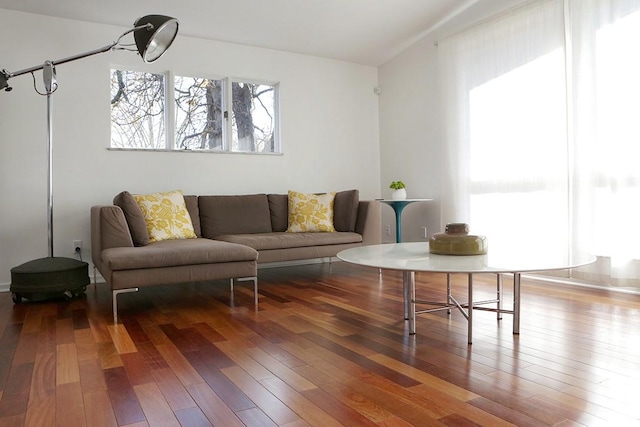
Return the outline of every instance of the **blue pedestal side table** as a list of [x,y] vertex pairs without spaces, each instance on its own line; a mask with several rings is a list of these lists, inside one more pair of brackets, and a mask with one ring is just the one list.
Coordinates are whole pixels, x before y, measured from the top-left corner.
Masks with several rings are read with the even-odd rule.
[[417,202],[425,202],[434,200],[432,199],[403,199],[399,200],[387,199],[380,199],[379,201],[388,205],[393,209],[395,213],[396,225],[396,243],[402,243],[402,233],[401,218],[402,212],[406,206],[412,203]]

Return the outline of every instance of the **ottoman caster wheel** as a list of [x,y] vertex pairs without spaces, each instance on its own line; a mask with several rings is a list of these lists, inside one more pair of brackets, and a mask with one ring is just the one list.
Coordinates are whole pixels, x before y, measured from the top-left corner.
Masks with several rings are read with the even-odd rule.
[[19,295],[15,293],[12,294],[12,299],[15,304],[20,304],[22,301],[22,297]]
[[86,287],[82,287],[84,288],[73,290],[71,292],[71,298],[74,299],[79,298],[85,295]]

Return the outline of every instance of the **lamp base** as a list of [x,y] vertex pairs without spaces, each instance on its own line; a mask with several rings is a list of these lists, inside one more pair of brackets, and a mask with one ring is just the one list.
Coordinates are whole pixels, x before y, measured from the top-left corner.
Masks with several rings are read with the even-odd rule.
[[73,298],[83,295],[90,280],[88,273],[88,263],[71,258],[57,257],[48,257],[30,261],[11,269],[11,281],[10,290],[13,295],[13,303],[20,303],[23,298],[33,301],[41,301],[62,298]]

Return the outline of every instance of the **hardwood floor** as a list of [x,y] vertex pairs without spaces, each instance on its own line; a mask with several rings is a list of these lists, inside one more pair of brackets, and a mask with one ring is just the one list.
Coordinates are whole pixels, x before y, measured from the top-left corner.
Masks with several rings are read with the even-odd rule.
[[[337,262],[326,264],[260,270],[260,305],[255,310],[249,286],[238,285],[231,296],[227,281],[145,289],[120,297],[120,325],[111,324],[111,294],[104,284],[90,285],[84,298],[66,302],[12,304],[10,293],[0,294],[0,427],[9,426],[296,426],[407,426],[411,425],[484,426],[580,426],[640,425],[640,296],[534,282],[523,278],[521,335],[513,336],[511,314],[498,322],[494,313],[476,311],[474,318],[474,344],[466,344],[466,320],[456,311],[450,317],[444,312],[419,315],[416,336],[407,336],[408,325],[402,318],[401,273],[375,270]],[[417,274],[417,298],[433,299],[444,294],[445,275]],[[493,297],[494,276],[478,276],[475,295],[481,300]],[[464,300],[466,276],[454,276],[454,294]],[[511,300],[510,279],[505,279],[506,300]]]

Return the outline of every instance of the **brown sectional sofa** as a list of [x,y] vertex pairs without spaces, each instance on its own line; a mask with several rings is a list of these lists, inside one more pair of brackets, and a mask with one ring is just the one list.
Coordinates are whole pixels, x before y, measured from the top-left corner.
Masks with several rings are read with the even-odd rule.
[[91,207],[92,258],[94,265],[112,289],[114,323],[117,323],[117,297],[120,293],[137,291],[139,287],[227,279],[231,279],[231,289],[235,281],[251,281],[254,285],[254,301],[258,303],[257,264],[334,257],[339,251],[352,247],[380,242],[380,209],[377,201],[360,201],[357,189],[335,193],[333,223],[337,232],[309,233],[287,233],[288,207],[288,196],[284,194],[222,195],[184,196],[197,238],[161,241],[148,243],[144,221],[131,203],[134,198],[127,192],[119,193],[112,205]]

